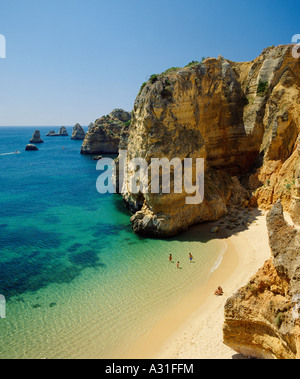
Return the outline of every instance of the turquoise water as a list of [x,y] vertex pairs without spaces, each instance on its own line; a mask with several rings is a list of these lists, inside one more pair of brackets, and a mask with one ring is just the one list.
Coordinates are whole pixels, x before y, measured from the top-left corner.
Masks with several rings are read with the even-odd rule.
[[[205,282],[212,269],[224,251],[224,245],[220,240],[208,241],[201,233],[196,237],[192,231],[167,241],[142,238],[132,232],[129,221],[130,216],[119,195],[99,195],[96,189],[96,181],[99,174],[96,170],[96,162],[79,154],[81,141],[73,141],[68,137],[46,137],[47,132],[55,127],[40,128],[45,144],[39,145],[39,152],[25,152],[25,147],[36,128],[0,128],[0,293],[7,298],[6,319],[0,319],[0,358],[116,358],[142,334],[153,326],[165,312],[192,288]],[[169,264],[168,257],[170,253],[181,262],[183,270],[177,270],[175,264]],[[195,265],[188,262],[188,252],[195,256]],[[18,150],[21,154],[3,155]],[[70,135],[72,128],[67,128]]]

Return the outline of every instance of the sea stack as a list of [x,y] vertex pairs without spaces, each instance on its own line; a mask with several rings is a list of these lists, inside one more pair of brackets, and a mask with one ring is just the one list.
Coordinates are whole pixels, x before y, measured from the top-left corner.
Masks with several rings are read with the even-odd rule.
[[68,136],[69,135],[65,127],[63,125],[60,129],[59,134],[58,132],[59,136]]
[[44,142],[41,138],[40,131],[38,130],[36,130],[33,135],[32,139],[30,141],[31,144],[35,144],[44,143]]
[[67,136],[68,136],[68,133],[65,127],[63,127],[65,126],[61,127],[59,133],[54,132],[56,131],[51,130],[47,135],[49,137]]
[[53,130],[51,130],[46,136],[48,137],[53,136],[57,136],[57,133]]
[[73,131],[71,139],[74,140],[84,140],[85,136],[85,132],[81,125],[80,124],[76,124],[73,129]]

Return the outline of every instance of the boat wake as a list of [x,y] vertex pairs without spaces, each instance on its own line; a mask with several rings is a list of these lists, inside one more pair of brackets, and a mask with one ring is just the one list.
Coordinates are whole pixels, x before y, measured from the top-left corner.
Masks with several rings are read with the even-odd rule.
[[15,151],[17,152],[5,153],[0,154],[0,156],[12,155],[19,154],[21,153],[19,151]]

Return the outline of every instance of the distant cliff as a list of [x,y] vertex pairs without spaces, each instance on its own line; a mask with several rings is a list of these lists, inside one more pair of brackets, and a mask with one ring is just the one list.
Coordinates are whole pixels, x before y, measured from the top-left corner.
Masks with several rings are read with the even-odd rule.
[[109,115],[101,117],[100,119],[96,120],[94,124],[90,126],[88,131],[85,137],[83,144],[81,148],[81,154],[91,155],[104,154],[118,154],[121,134],[123,129],[130,123],[131,118],[131,114],[121,109],[114,109]]
[[[222,57],[206,59],[201,63],[196,62],[182,69],[171,69],[160,75],[153,75],[148,82],[144,83],[135,102],[131,125],[126,137],[128,154],[128,158],[144,158],[150,166],[151,158],[192,158],[205,158],[205,199],[201,205],[186,205],[185,200],[187,194],[133,194],[128,191],[123,195],[128,206],[135,214],[132,219],[133,230],[142,234],[166,237],[177,233],[196,223],[216,220],[227,214],[235,207],[256,207],[269,208],[280,198],[286,210],[297,206],[299,195],[295,185],[298,156],[297,149],[297,140],[300,130],[300,60],[292,57],[291,46],[279,46],[266,49],[253,62],[235,63]],[[135,174],[129,170],[129,178]]]

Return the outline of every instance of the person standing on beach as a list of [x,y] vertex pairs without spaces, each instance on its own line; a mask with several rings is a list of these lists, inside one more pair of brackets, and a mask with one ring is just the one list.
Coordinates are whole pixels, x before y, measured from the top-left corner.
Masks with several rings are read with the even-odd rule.
[[172,263],[173,258],[171,253],[169,257],[169,262]]
[[191,253],[189,253],[189,259],[191,263],[193,261],[193,257]]
[[177,269],[181,268],[180,267],[180,262],[178,261],[177,265]]

